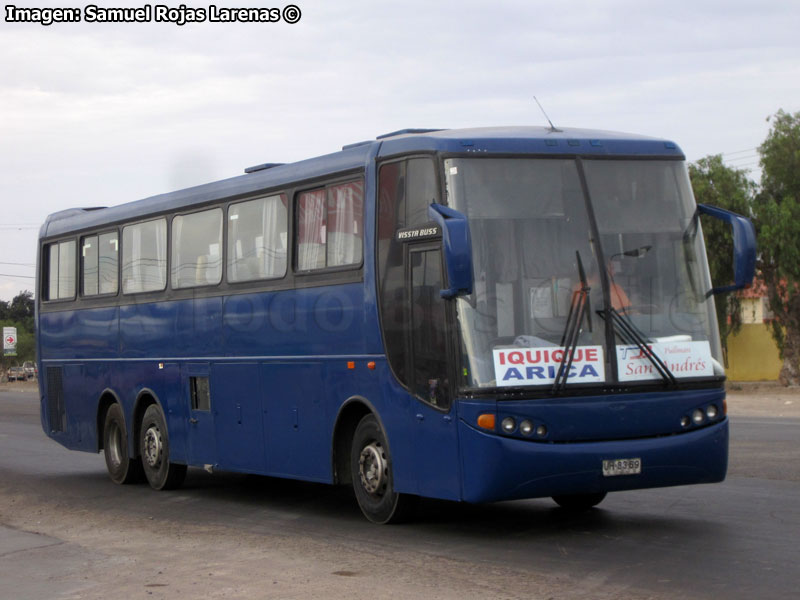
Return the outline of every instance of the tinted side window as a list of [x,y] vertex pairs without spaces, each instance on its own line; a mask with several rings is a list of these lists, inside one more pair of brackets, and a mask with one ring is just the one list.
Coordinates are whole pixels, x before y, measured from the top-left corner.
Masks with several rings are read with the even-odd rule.
[[441,263],[441,252],[437,250],[428,250],[421,252],[410,253],[411,267],[411,292],[413,372],[414,376],[412,387],[417,396],[436,406],[444,407],[448,404],[447,358],[446,312],[445,303],[439,293],[443,286]]
[[123,227],[122,239],[122,277],[123,293],[128,294],[150,291],[163,290],[166,286],[167,244],[167,227],[165,218]]
[[76,244],[74,240],[50,244],[46,250],[47,262],[47,284],[46,299],[50,300],[74,298],[76,289]]
[[288,224],[286,195],[281,194],[231,205],[228,214],[228,281],[235,282],[284,277],[287,266],[287,230]]
[[404,244],[396,239],[397,230],[429,223],[427,210],[431,202],[438,202],[438,184],[433,160],[428,158],[414,158],[408,160],[388,163],[380,167],[378,187],[378,268],[382,331],[388,359],[400,382],[409,387],[407,335],[410,328],[409,302],[405,276]]
[[222,209],[216,209],[174,217],[172,223],[172,255],[171,284],[173,288],[184,288],[219,284],[222,277]]
[[413,227],[423,225],[429,222],[428,208],[432,202],[438,202],[438,196],[437,181],[435,176],[433,160],[426,158],[409,159],[406,164],[406,186],[405,227]]
[[379,173],[378,255],[379,271],[379,284],[382,330],[387,357],[400,382],[407,385],[407,354],[405,332],[407,301],[407,288],[405,284],[403,244],[396,241],[394,233],[405,225],[404,179],[405,163],[397,162],[382,166]]

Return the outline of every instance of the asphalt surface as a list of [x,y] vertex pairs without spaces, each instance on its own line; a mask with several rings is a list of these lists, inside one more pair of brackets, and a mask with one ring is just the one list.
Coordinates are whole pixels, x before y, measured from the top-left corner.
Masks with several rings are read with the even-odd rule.
[[[298,561],[260,575],[277,587],[248,588],[231,565],[228,588],[201,587],[198,597],[305,597],[328,590],[331,597],[397,597],[405,592],[429,597],[656,598],[772,599],[798,597],[800,550],[800,417],[766,417],[755,411],[731,412],[732,440],[728,480],[720,484],[611,494],[598,508],[580,515],[567,514],[545,499],[476,506],[423,500],[413,523],[383,528],[366,523],[347,490],[299,482],[191,470],[184,489],[158,494],[143,486],[115,486],[107,477],[102,455],[70,452],[45,437],[40,428],[36,393],[0,391],[0,598],[70,598],[101,597],[115,581],[107,578],[109,561],[122,570],[117,577],[127,597],[177,597],[176,590],[191,592],[185,572],[165,555],[157,560],[173,569],[174,579],[135,578],[117,556],[109,558],[109,537],[119,522],[120,537],[129,537],[130,561],[147,563],[147,540],[166,530],[191,552],[208,553],[210,547],[235,549],[251,540],[254,548],[282,547],[287,562],[296,554]],[[280,572],[306,574],[281,582]],[[245,573],[250,581],[259,574]],[[213,543],[205,536],[213,530]]]

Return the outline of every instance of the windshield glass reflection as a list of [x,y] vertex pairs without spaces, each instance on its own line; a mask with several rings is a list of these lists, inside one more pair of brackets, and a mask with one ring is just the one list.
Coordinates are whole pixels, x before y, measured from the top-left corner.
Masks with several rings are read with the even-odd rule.
[[[583,162],[596,228],[591,223],[576,161],[570,159],[472,158],[445,160],[448,202],[469,218],[473,245],[475,292],[457,301],[457,315],[464,359],[463,370],[468,387],[552,385],[559,371],[559,349],[574,339],[576,361],[566,378],[567,385],[669,379],[641,353],[651,347],[660,354],[672,352],[673,357],[663,361],[679,378],[721,375],[713,300],[705,296],[710,287],[703,244],[683,163],[675,161],[633,161],[599,160]],[[580,306],[581,321],[572,327],[567,318]],[[526,353],[526,349],[553,349],[548,353]]]

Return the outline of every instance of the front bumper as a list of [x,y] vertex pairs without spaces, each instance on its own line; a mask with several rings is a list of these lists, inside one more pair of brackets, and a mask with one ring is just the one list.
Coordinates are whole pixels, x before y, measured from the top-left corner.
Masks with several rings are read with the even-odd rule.
[[[605,492],[724,481],[727,469],[729,428],[727,418],[704,428],[667,436],[617,441],[601,441],[566,443],[535,442],[507,437],[481,431],[459,419],[459,431],[462,454],[462,499],[469,502],[483,502],[573,494]],[[602,470],[603,460],[638,458],[642,459],[642,474],[605,477]]]

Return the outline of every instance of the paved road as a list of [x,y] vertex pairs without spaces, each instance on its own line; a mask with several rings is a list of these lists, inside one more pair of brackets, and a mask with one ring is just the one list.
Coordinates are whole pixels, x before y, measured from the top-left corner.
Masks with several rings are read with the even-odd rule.
[[102,456],[67,451],[41,434],[35,394],[0,392],[0,598],[98,598],[118,588],[129,598],[175,597],[189,592],[197,597],[330,597],[353,598],[413,596],[452,598],[668,598],[763,599],[796,597],[800,574],[800,418],[732,417],[732,443],[729,477],[723,484],[611,494],[599,508],[579,516],[566,515],[547,499],[474,506],[432,501],[423,501],[416,522],[397,527],[377,527],[364,522],[347,491],[312,484],[191,470],[185,488],[176,492],[156,493],[143,486],[114,486],[107,478]]

